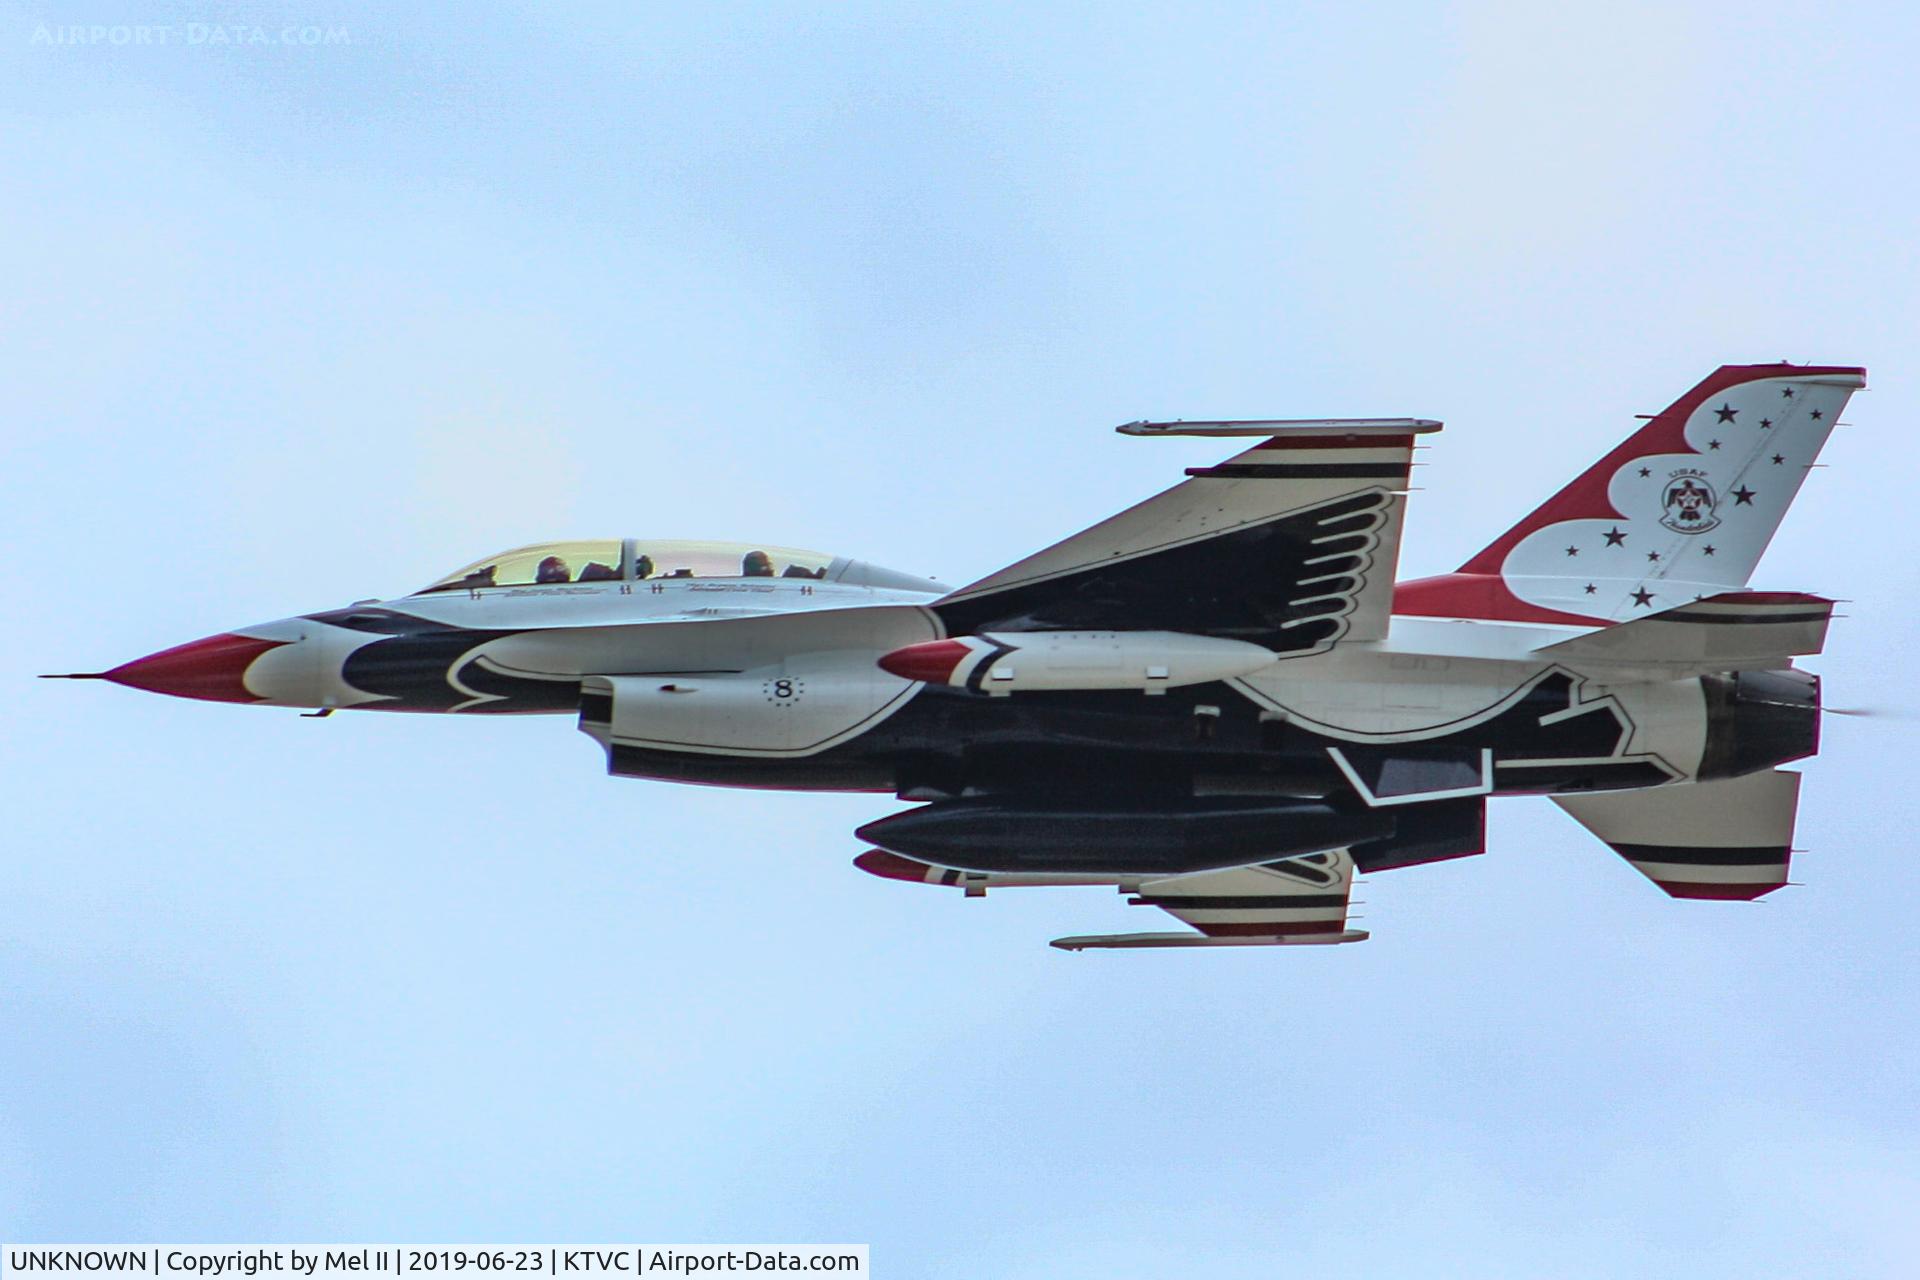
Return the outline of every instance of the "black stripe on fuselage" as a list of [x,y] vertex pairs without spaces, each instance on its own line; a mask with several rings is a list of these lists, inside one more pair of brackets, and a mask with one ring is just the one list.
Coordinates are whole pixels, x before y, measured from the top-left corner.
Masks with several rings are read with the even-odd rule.
[[530,677],[491,667],[474,658],[474,652],[490,642],[521,633],[518,629],[468,629],[393,610],[362,606],[307,615],[312,620],[377,637],[345,655],[339,677],[352,687],[383,700],[362,704],[367,710],[478,713],[567,712],[579,706],[579,679],[571,676]]
[[1017,647],[996,642],[991,642],[993,646],[992,650],[977,662],[965,681],[965,688],[976,695],[982,692],[982,686],[990,668],[1000,659],[1017,651]]

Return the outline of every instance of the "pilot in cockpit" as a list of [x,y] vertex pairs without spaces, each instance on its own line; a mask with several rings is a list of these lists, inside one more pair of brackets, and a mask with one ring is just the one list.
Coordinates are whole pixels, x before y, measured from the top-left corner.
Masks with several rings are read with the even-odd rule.
[[539,584],[567,583],[571,581],[570,569],[566,561],[558,555],[549,555],[540,561],[536,571],[535,582]]
[[619,572],[617,568],[593,560],[583,567],[576,580],[583,583],[598,581],[614,581],[619,579]]
[[747,577],[775,577],[775,570],[771,557],[765,551],[755,550],[749,552],[743,557],[741,575]]

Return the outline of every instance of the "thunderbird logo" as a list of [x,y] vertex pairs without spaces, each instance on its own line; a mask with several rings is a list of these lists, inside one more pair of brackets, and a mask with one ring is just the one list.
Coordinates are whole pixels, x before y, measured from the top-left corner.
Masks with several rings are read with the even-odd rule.
[[1717,498],[1703,471],[1683,469],[1672,473],[1663,497],[1664,514],[1660,521],[1663,526],[1682,534],[1696,534],[1716,528],[1720,522],[1715,513]]

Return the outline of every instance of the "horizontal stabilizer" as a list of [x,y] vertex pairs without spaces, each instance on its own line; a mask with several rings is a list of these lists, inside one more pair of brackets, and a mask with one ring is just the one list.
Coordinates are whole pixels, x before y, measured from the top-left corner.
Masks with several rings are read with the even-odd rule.
[[1786,665],[1789,657],[1821,652],[1835,602],[1817,596],[1791,592],[1726,592],[1546,646],[1535,652],[1563,661],[1671,668],[1673,674]]
[[1673,897],[1751,900],[1786,884],[1801,774],[1773,770],[1720,781],[1675,785],[1640,791],[1553,796],[1558,805]]

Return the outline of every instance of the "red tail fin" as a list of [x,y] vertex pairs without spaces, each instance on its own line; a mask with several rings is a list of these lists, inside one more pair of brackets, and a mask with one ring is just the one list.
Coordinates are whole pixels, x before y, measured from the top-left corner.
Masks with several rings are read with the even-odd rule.
[[1721,367],[1450,575],[1400,584],[1393,608],[1399,614],[1587,625],[1640,616],[1744,585],[1852,392],[1865,384],[1863,368],[1772,364]]

